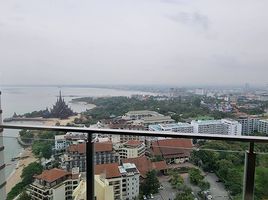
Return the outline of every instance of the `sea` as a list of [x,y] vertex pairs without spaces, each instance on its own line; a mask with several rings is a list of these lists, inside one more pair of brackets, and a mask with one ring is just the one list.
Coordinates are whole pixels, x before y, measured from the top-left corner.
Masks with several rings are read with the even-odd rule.
[[[130,90],[110,89],[102,88],[80,87],[57,87],[31,86],[25,87],[10,86],[0,87],[1,92],[2,90],[1,101],[3,113],[3,119],[11,117],[15,113],[19,114],[23,114],[29,112],[51,108],[56,101],[60,90],[66,102],[74,111],[79,113],[90,109],[94,108],[94,105],[81,102],[77,102],[75,103],[70,100],[81,97],[101,97],[124,96],[129,96],[137,94],[144,95],[154,95],[153,93],[137,91]],[[19,130],[12,130],[4,129],[4,143],[5,149],[4,154],[5,158],[6,168],[5,173],[7,179],[14,170],[16,166],[16,161],[11,161],[12,158],[19,156],[23,149],[19,144],[16,137],[18,136]],[[39,124],[43,122],[29,122],[11,122],[18,124],[18,123],[25,124]]]

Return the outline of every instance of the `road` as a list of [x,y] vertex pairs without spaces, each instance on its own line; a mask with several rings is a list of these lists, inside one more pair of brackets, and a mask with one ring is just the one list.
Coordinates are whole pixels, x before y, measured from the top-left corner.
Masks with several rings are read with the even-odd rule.
[[172,188],[172,187],[169,182],[168,183],[169,177],[167,176],[162,176],[158,178],[160,183],[161,185],[162,183],[163,189],[161,190],[159,190],[159,194],[155,195],[154,199],[159,200],[174,200],[176,196],[176,190]]
[[213,195],[213,200],[229,200],[228,192],[226,190],[223,184],[221,183],[215,182],[219,179],[218,178],[214,173],[209,173],[205,176],[205,180],[209,182],[210,184],[210,190],[212,197]]

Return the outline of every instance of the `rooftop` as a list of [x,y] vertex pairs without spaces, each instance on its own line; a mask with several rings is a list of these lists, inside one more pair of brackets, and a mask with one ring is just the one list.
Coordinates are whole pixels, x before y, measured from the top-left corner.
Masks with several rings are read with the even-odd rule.
[[108,164],[105,164],[95,165],[95,174],[98,175],[102,175],[102,173],[105,177],[105,178],[109,179],[114,178],[121,177],[121,176],[118,166],[119,166],[118,163],[112,163]]
[[100,142],[94,143],[94,148],[95,152],[108,152],[113,151],[113,145],[111,141],[107,142]]
[[71,173],[61,169],[55,168],[49,170],[45,170],[42,172],[43,173],[34,177],[37,179],[43,180],[50,183],[55,181],[68,175],[71,175]]

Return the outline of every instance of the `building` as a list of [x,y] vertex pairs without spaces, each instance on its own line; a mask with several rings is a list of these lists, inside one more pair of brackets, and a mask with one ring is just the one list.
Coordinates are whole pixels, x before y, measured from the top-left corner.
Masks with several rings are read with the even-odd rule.
[[105,179],[105,178],[100,175],[95,175],[94,178],[95,185],[94,189],[96,198],[98,200],[114,200],[114,186],[112,185],[113,184],[109,185],[109,181]]
[[147,117],[143,118],[142,122],[141,122],[145,127],[145,129],[148,129],[149,127],[149,125],[158,124],[168,124],[173,123],[176,121],[174,120],[169,116],[154,116],[152,117]]
[[74,189],[78,186],[79,180],[79,175],[77,174],[73,174],[64,170],[55,168],[54,169],[46,170],[42,172],[43,173],[34,177],[34,182],[30,185],[28,189],[27,189],[32,200],[72,200],[72,194]]
[[65,150],[66,148],[72,144],[84,143],[87,139],[87,134],[83,133],[75,133],[69,132],[64,135],[55,135],[55,144],[54,149],[57,151]]
[[97,199],[104,199],[106,200],[105,196],[109,196],[109,195],[113,194],[113,200],[120,200],[122,199],[127,200],[133,200],[138,197],[139,191],[139,172],[135,165],[130,163],[120,166],[116,163],[112,163],[110,164],[103,164],[95,166],[95,181],[96,185],[95,192]]
[[56,102],[55,105],[54,104],[51,110],[50,109],[49,117],[52,118],[56,118],[65,119],[69,117],[74,115],[75,114],[68,106],[64,100],[61,95],[61,90],[60,93],[59,97]]
[[84,200],[88,199],[86,197],[86,180],[81,180],[79,184],[74,190],[72,196],[73,200]]
[[98,143],[94,143],[95,154],[94,155],[94,161],[96,165],[100,164],[113,163],[118,162],[119,156],[113,149],[113,145],[112,142],[96,142]]
[[164,124],[173,123],[176,121],[170,118],[172,117],[168,116],[165,116],[161,114],[154,111],[142,110],[140,111],[131,111],[125,114],[122,118],[122,119],[127,120],[131,120],[134,125],[143,125],[146,131],[147,130],[148,130],[149,125],[156,124],[160,124],[160,123]]
[[204,120],[192,121],[191,124],[193,127],[194,133],[209,134],[215,134],[234,135],[241,135],[242,128],[241,124],[237,121],[230,119],[223,119],[219,120]]
[[191,151],[193,147],[192,140],[190,139],[162,139],[164,140],[159,140],[152,142],[151,148],[152,154],[153,156],[158,157],[162,157],[168,164],[173,163],[183,163],[189,160],[190,154]]
[[152,162],[148,157],[144,156],[135,158],[122,159],[122,163],[134,163],[137,168],[138,169],[140,173],[140,177],[144,179],[145,178],[146,178],[148,172],[154,170],[158,171],[160,174],[164,174],[167,172],[168,168],[166,161],[158,161]]
[[239,122],[232,119],[222,119],[221,121],[223,124],[225,128],[225,133],[226,131],[227,135],[241,135],[242,130],[242,126]]
[[63,163],[62,168],[67,169],[65,170],[70,171],[74,168],[79,168],[79,172],[85,172],[86,170],[86,143],[80,143],[82,144],[78,144],[70,145],[67,149],[66,153],[63,155],[62,162]]
[[194,129],[192,125],[187,123],[183,123],[179,122],[180,123],[163,124],[151,125],[149,125],[149,130],[152,131],[167,131],[172,132],[189,133],[193,133]]
[[264,120],[259,120],[258,127],[258,132],[268,134],[268,120],[266,119]]
[[[66,153],[63,157],[64,166],[62,167],[71,172],[72,168],[78,167],[80,172],[85,172],[86,170],[86,143],[80,143],[82,144],[77,144],[71,145],[67,148],[67,152]],[[96,142],[98,143],[94,143],[94,151],[95,149],[94,160],[95,164],[101,164],[118,162],[119,155],[113,150],[113,146],[111,142]]]
[[254,133],[254,131],[257,131],[258,129],[258,123],[260,119],[258,117],[247,115],[240,115],[242,116],[238,116],[236,119],[242,126],[242,132],[241,130],[242,135],[250,135]]
[[130,163],[123,163],[122,166],[119,166],[119,170],[122,177],[122,196],[124,200],[133,200],[138,198],[139,194],[139,178],[140,174],[138,170],[135,165],[136,164]]
[[120,161],[121,159],[130,158],[140,157],[144,155],[145,155],[146,148],[144,143],[140,141],[136,140],[129,140],[128,142],[121,144],[116,144],[115,147],[116,153],[117,151],[120,157]]
[[147,117],[164,116],[158,113],[158,112],[146,110],[140,110],[138,111],[131,111],[127,112],[123,117],[122,115],[122,119],[129,120],[139,120],[144,118]]

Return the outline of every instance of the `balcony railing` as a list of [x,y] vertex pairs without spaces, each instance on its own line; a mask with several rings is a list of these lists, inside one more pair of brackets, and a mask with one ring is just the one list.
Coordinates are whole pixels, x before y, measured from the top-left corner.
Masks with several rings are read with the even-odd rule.
[[159,137],[182,138],[198,139],[213,140],[236,141],[248,143],[249,145],[249,150],[245,154],[245,160],[243,192],[243,200],[253,200],[254,196],[254,178],[255,174],[256,154],[254,151],[254,143],[268,143],[268,137],[244,136],[239,136],[208,134],[202,134],[180,133],[169,132],[153,131],[139,131],[127,130],[109,129],[87,128],[68,127],[56,126],[48,126],[26,125],[18,125],[4,124],[0,126],[0,128],[7,129],[15,129],[38,130],[56,131],[65,132],[71,132],[88,133],[88,139],[86,143],[86,148],[87,154],[86,158],[87,166],[86,170],[87,186],[87,199],[94,199],[94,147],[93,134],[101,134],[124,135],[130,135],[150,137]]

